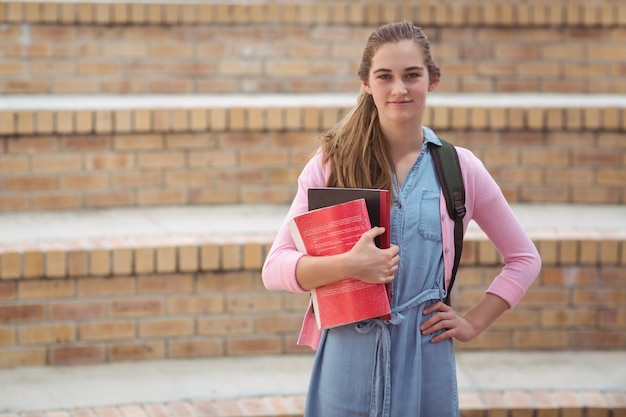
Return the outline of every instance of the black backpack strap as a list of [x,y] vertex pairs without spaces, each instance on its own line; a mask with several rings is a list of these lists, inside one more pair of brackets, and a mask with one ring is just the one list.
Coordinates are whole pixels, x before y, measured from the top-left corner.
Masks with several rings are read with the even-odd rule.
[[448,142],[440,138],[442,145],[441,147],[431,143],[429,144],[438,178],[441,185],[446,202],[447,210],[450,217],[455,221],[454,238],[455,251],[454,262],[451,276],[451,280],[447,290],[447,295],[444,302],[450,306],[450,300],[452,288],[455,280],[461,257],[463,244],[463,218],[466,214],[465,201],[465,192],[462,174],[456,150],[454,146]]

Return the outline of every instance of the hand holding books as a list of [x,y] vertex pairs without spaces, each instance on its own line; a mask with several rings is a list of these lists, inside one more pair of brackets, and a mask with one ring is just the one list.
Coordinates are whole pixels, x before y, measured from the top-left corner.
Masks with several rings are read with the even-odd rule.
[[[312,256],[336,255],[348,252],[356,245],[363,246],[356,252],[366,257],[360,261],[352,259],[352,270],[359,269],[353,267],[363,265],[363,273],[358,275],[360,279],[351,278],[318,287],[311,291],[312,300],[317,322],[319,328],[328,328],[372,318],[388,318],[390,311],[389,292],[387,286],[380,283],[391,281],[395,272],[397,261],[397,247],[393,248],[388,265],[371,265],[373,256],[367,256],[367,247],[375,238],[383,248],[389,248],[389,193],[385,190],[372,190],[325,188],[309,190],[309,206],[312,210],[290,219],[289,227],[297,249]],[[384,225],[384,230],[372,228],[370,220],[372,216],[376,225]],[[367,204],[363,194],[370,198]],[[319,196],[325,201],[320,203]]]

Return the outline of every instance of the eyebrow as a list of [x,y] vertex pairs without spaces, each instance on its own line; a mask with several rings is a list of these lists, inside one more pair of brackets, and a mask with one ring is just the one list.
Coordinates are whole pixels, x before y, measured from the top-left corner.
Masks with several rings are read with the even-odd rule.
[[[424,71],[424,67],[420,66],[411,66],[413,67],[408,67],[404,69],[404,72],[408,72],[417,70],[422,71]],[[393,70],[385,68],[384,68],[381,68],[374,70],[373,73],[386,72],[390,72]]]

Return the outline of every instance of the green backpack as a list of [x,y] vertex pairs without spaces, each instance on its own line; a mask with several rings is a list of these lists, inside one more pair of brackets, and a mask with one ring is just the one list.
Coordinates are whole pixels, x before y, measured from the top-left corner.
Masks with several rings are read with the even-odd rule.
[[454,261],[450,283],[447,290],[447,295],[444,301],[449,306],[450,302],[451,293],[459,265],[462,252],[463,242],[463,219],[466,213],[465,202],[465,192],[462,174],[455,146],[440,138],[442,145],[441,147],[429,142],[430,150],[432,154],[437,176],[441,185],[446,202],[447,209],[449,216],[455,221],[454,238],[455,252]]

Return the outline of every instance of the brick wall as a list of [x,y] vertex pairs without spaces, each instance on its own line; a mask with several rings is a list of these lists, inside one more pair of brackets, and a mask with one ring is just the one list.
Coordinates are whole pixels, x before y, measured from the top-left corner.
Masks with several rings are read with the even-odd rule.
[[355,74],[364,41],[375,26],[395,20],[413,20],[426,29],[443,72],[440,91],[463,92],[500,92],[523,91],[605,93],[626,93],[626,4],[618,0],[576,1],[440,1],[364,0],[347,2],[270,0],[262,2],[229,2],[205,4],[105,2],[95,4],[70,2],[0,2],[0,94],[194,93],[354,91],[358,86]]
[[[334,125],[348,107],[329,103],[316,105],[308,94],[323,92],[357,92],[355,71],[365,39],[376,25],[393,20],[414,19],[428,30],[444,75],[438,91],[445,93],[507,92],[626,93],[626,5],[618,0],[578,1],[468,1],[428,2],[367,0],[348,2],[291,2],[286,0],[242,4],[235,2],[203,4],[157,3],[0,2],[0,94],[33,96],[31,107],[0,106],[0,211],[46,210],[153,205],[288,202],[294,192],[294,179],[315,145],[315,135]],[[565,97],[561,103],[545,106],[539,99],[532,105],[511,102],[503,106],[486,101],[477,105],[441,104],[428,109],[425,122],[447,139],[473,150],[487,165],[511,202],[543,202],[625,204],[626,150],[622,137],[626,126],[626,105],[573,103]],[[177,93],[177,97],[194,97],[194,93],[270,93],[302,93],[301,104],[249,106],[244,98],[233,105],[175,105],[159,107],[150,104],[105,106],[77,104],[68,107],[66,93],[94,99],[105,93],[139,93]],[[32,93],[56,98],[43,106]]]
[[[309,295],[266,291],[262,284],[259,271],[272,237],[192,236],[186,238],[138,239],[108,239],[96,241],[57,241],[49,245],[8,245],[0,248],[0,367],[28,365],[91,363],[114,361],[261,354],[302,353],[311,351],[294,344]],[[534,237],[544,262],[542,273],[517,308],[506,313],[480,337],[468,344],[457,344],[458,349],[558,350],[563,349],[626,349],[626,241],[623,236],[582,234],[576,238],[546,234]],[[491,243],[476,236],[468,235],[453,301],[461,312],[480,297],[499,268],[500,258]]]
[[[349,107],[333,100],[320,104],[313,95],[303,94],[299,103],[251,105],[244,99],[233,104],[134,105],[128,102],[109,106],[101,93],[356,93],[355,67],[366,36],[381,22],[413,18],[428,30],[444,74],[440,91],[451,93],[525,91],[580,93],[626,93],[624,58],[626,6],[619,1],[549,2],[386,2],[370,0],[361,2],[268,2],[256,4],[196,4],[0,2],[0,94],[25,94],[34,99],[28,107],[0,106],[0,211],[55,210],[110,207],[237,203],[288,203],[294,194],[296,177],[315,146],[315,135],[334,125]],[[210,238],[113,239],[94,241],[58,241],[0,247],[0,366],[82,363],[163,358],[301,352],[294,344],[307,296],[265,291],[258,272],[272,237],[251,239],[217,235]],[[443,99],[426,110],[426,124],[454,143],[470,148],[484,161],[511,202],[532,202],[626,204],[626,105],[563,101],[556,104],[515,102],[495,103],[488,97],[478,105]],[[518,308],[499,319],[483,336],[458,349],[626,349],[626,244],[623,236],[578,235],[533,235],[545,264],[540,276]],[[461,311],[481,294],[500,262],[494,248],[477,238],[468,238],[455,297]],[[68,104],[68,92],[102,102]],[[42,105],[33,94],[51,94]]]
[[[334,125],[348,108],[329,104],[314,106],[308,97],[301,97],[302,105],[269,105],[264,108],[248,106],[241,100],[238,107],[154,108],[131,110],[0,110],[0,211],[11,211],[192,204],[253,203],[288,203],[294,195],[297,175],[314,149],[318,133]],[[424,121],[448,140],[472,150],[483,160],[511,202],[534,202],[625,204],[626,200],[626,142],[622,139],[626,125],[626,107],[528,107],[524,105],[490,106],[487,99],[483,107],[443,104],[428,108]]]

